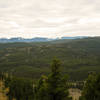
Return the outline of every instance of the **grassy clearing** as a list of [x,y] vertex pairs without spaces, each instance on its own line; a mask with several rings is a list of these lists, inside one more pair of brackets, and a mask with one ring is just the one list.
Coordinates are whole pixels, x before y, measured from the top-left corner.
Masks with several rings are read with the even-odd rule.
[[72,100],[79,100],[79,98],[81,95],[81,90],[77,89],[70,88],[72,89],[69,89],[70,96],[72,97]]

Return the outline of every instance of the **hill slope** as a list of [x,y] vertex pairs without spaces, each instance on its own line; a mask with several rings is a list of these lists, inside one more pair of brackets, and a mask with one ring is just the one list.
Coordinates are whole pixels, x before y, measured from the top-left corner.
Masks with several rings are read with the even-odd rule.
[[94,38],[79,39],[73,40],[60,40],[48,42],[42,43],[10,43],[0,44],[0,70],[9,72],[15,75],[25,77],[31,77],[36,78],[40,76],[42,74],[48,74],[49,70],[50,63],[55,56],[61,60],[62,62],[62,66],[64,66],[64,73],[66,73],[70,74],[70,78],[73,79],[80,80],[78,79],[83,79],[86,77],[87,77],[89,71],[93,71],[100,72],[100,40],[99,36]]

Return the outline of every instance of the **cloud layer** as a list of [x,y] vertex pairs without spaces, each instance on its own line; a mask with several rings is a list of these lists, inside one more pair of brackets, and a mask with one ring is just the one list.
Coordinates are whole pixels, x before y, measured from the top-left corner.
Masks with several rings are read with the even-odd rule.
[[85,36],[83,35],[90,36],[100,36],[100,0],[0,0],[0,38],[3,37],[8,37],[6,38],[15,37],[22,37],[26,38],[39,37],[48,37],[52,38],[64,36]]

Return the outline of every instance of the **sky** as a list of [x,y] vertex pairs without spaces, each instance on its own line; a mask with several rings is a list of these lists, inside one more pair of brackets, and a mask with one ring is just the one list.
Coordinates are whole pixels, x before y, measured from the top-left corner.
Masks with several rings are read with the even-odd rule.
[[7,37],[5,38],[18,37],[28,38],[39,37],[44,37],[53,38],[67,36],[100,36],[100,0],[0,0],[0,38],[2,38]]

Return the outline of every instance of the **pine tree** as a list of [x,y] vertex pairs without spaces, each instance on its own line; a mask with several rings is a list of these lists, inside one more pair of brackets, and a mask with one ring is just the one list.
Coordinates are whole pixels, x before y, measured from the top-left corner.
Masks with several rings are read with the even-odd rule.
[[63,77],[62,73],[61,72],[61,63],[58,59],[54,59],[52,64],[51,67],[51,72],[48,76],[47,78],[43,78],[43,77],[40,79],[38,84],[36,88],[36,94],[38,97],[39,98],[35,100],[70,100],[72,99],[68,97],[69,93],[68,94],[67,81],[67,77]]
[[54,59],[52,64],[51,67],[51,73],[48,77],[48,91],[50,100],[67,100],[68,96],[68,90],[66,84],[67,86],[66,82],[66,78],[63,77],[61,73],[61,63],[58,59]]
[[86,82],[82,93],[82,97],[80,97],[80,100],[100,100],[100,75],[98,75],[92,74],[91,76],[90,74]]
[[47,86],[47,81],[46,83],[47,77],[43,75],[43,77],[42,75],[34,89],[35,95],[35,100],[48,100]]

